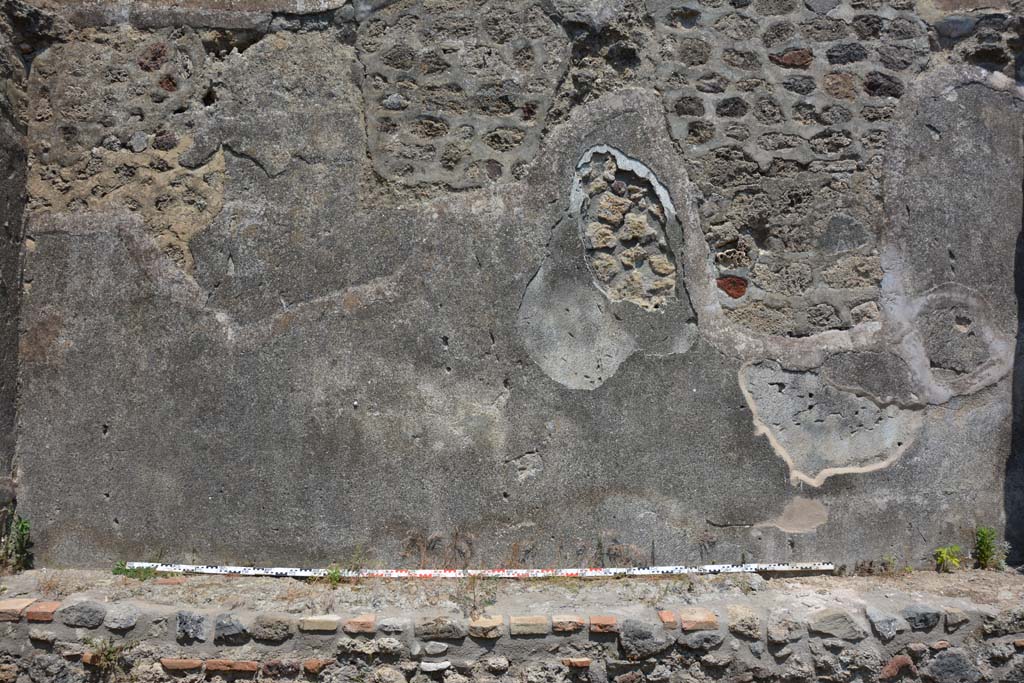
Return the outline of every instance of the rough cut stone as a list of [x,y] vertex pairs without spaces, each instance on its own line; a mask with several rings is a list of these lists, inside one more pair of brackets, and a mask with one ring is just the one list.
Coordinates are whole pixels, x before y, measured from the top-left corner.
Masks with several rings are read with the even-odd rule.
[[438,617],[419,619],[415,624],[415,633],[417,637],[426,640],[458,640],[468,636],[468,627],[465,620],[452,617],[438,616]]
[[179,611],[176,616],[176,637],[179,642],[186,644],[193,642],[205,642],[207,637],[206,630],[206,617],[200,614],[188,611]]
[[378,630],[382,633],[389,635],[397,635],[412,630],[412,620],[404,618],[392,618],[381,619],[378,624]]
[[673,645],[675,639],[670,635],[665,633],[665,629],[633,619],[625,619],[622,624],[619,633],[619,646],[626,659],[631,660],[647,659],[663,652]]
[[914,631],[928,631],[934,628],[939,622],[943,615],[941,611],[926,605],[920,604],[913,604],[901,610],[901,615]]
[[549,628],[549,621],[547,616],[541,615],[531,615],[527,616],[509,616],[509,630],[511,635],[528,636],[547,635]]
[[247,642],[250,637],[249,632],[236,615],[225,613],[217,616],[215,620],[214,639],[214,643],[224,645],[241,645]]
[[500,638],[504,629],[503,617],[499,616],[483,616],[472,619],[469,623],[468,630],[469,636],[473,638],[490,639]]
[[849,613],[841,609],[827,609],[812,614],[808,621],[808,629],[812,634],[821,635],[847,641],[854,642],[864,639],[867,635],[863,628],[859,625]]
[[271,643],[281,643],[293,637],[295,626],[294,618],[287,615],[279,614],[265,613],[257,616],[250,629],[251,634],[254,640]]
[[302,617],[299,622],[299,629],[304,632],[325,633],[335,633],[339,628],[341,621],[340,617],[333,615],[325,615],[321,616]]
[[132,605],[116,605],[107,610],[103,623],[105,627],[112,631],[126,631],[134,628],[137,623],[140,616],[140,610]]
[[705,651],[713,649],[721,645],[724,641],[724,637],[722,633],[718,631],[703,630],[705,631],[687,632],[683,632],[678,636],[677,641],[683,647],[694,650]]
[[63,624],[70,627],[94,629],[102,625],[107,609],[101,604],[87,601],[66,605],[57,610],[55,617]]
[[944,650],[935,655],[928,664],[924,667],[923,672],[936,683],[977,683],[983,676],[977,667],[961,648]]
[[761,635],[761,619],[758,613],[751,608],[743,605],[729,605],[727,609],[728,617],[728,629],[734,634],[741,637],[753,640],[760,639]]
[[888,613],[871,606],[865,607],[865,613],[874,631],[883,642],[887,642],[891,640],[898,634],[909,629],[907,622],[900,617]]

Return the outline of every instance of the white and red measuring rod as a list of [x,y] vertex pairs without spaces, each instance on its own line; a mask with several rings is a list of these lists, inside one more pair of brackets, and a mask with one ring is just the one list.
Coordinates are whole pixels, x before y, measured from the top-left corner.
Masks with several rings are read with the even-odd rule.
[[343,578],[467,578],[472,577],[491,578],[526,579],[562,577],[593,578],[628,576],[658,576],[696,574],[818,572],[830,572],[835,569],[832,563],[814,562],[810,563],[736,564],[610,568],[522,569],[374,569],[340,570],[271,567],[250,567],[139,562],[127,562],[126,567],[130,569],[152,569],[158,572],[172,573],[314,578],[331,575]]

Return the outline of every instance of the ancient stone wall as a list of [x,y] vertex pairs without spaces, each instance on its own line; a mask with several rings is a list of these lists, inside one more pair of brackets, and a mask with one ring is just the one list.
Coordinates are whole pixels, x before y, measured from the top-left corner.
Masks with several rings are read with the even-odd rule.
[[[24,591],[25,580],[10,584],[17,597],[0,599],[0,680],[27,683],[103,681],[157,683],[243,680],[402,683],[513,683],[692,683],[741,681],[843,683],[887,681],[911,683],[1018,683],[1024,676],[1023,610],[1019,607],[1019,580],[993,573],[928,581],[909,576],[842,582],[826,577],[807,583],[742,575],[705,580],[701,577],[522,585],[521,589],[486,583],[469,587],[447,579],[412,591],[406,586],[303,584],[296,580],[209,577],[161,578],[154,587],[129,579],[89,581],[84,571],[71,578],[55,574],[39,577],[39,585],[76,590],[57,599]],[[929,584],[954,597],[921,590]]]
[[642,564],[675,562],[829,560],[844,564],[890,555],[924,564],[937,544],[968,543],[975,525],[1022,529],[1018,459],[1011,457],[1012,374],[1018,329],[1018,255],[1024,175],[1024,26],[1018,1],[846,0],[226,1],[6,0],[4,91],[25,113],[7,118],[14,173],[7,212],[12,282],[23,250],[19,356],[3,365],[19,377],[14,468],[19,512],[32,520],[41,562],[98,565],[125,558],[302,564],[358,557],[377,564]]

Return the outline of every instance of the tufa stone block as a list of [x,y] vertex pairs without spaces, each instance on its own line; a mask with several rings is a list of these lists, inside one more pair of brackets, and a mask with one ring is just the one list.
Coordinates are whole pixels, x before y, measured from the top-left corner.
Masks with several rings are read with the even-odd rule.
[[530,636],[547,635],[549,631],[549,621],[547,616],[543,615],[528,615],[526,616],[511,616],[509,620],[510,634],[514,636]]
[[469,636],[473,638],[488,639],[496,639],[501,637],[504,624],[502,616],[482,616],[471,620],[469,624]]
[[317,633],[336,633],[341,622],[340,617],[333,615],[321,615],[301,618],[299,622],[299,629],[304,632]]
[[683,631],[689,632],[693,631],[716,630],[720,627],[717,615],[709,609],[698,607],[685,607],[680,610],[680,622]]

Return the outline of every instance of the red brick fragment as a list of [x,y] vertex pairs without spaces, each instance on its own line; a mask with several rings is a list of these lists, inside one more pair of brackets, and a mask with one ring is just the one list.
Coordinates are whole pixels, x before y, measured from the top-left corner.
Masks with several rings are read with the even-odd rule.
[[328,666],[335,660],[328,659],[308,659],[303,662],[303,669],[306,674],[312,676],[317,676]]
[[160,664],[164,669],[171,672],[190,671],[199,670],[203,664],[202,660],[193,658],[160,658]]
[[101,658],[99,654],[91,651],[87,651],[82,655],[81,660],[82,663],[87,666],[98,666],[101,662]]
[[347,633],[352,634],[374,634],[376,629],[376,618],[374,614],[363,614],[346,621],[343,626],[343,630]]
[[259,662],[248,660],[236,660],[212,659],[206,661],[206,669],[207,673],[256,673],[259,669]]
[[665,629],[673,630],[678,627],[679,623],[676,614],[669,610],[658,610],[658,616]]
[[594,615],[590,617],[590,633],[618,633],[618,628],[616,617],[608,615]]
[[37,623],[48,623],[53,621],[55,612],[60,608],[61,603],[54,601],[39,601],[30,606],[26,613],[27,621]]
[[34,599],[28,598],[14,598],[12,599],[0,600],[0,621],[5,622],[18,622],[21,618],[27,608],[34,603]]
[[746,279],[736,276],[724,276],[717,279],[717,284],[719,288],[732,298],[736,299],[741,297],[746,293],[748,284]]
[[185,584],[188,578],[184,576],[176,576],[174,577],[163,577],[154,579],[153,582],[156,585],[172,586]]
[[585,668],[589,668],[592,659],[586,658],[567,658],[562,660],[562,664],[569,668],[574,668],[578,669]]

